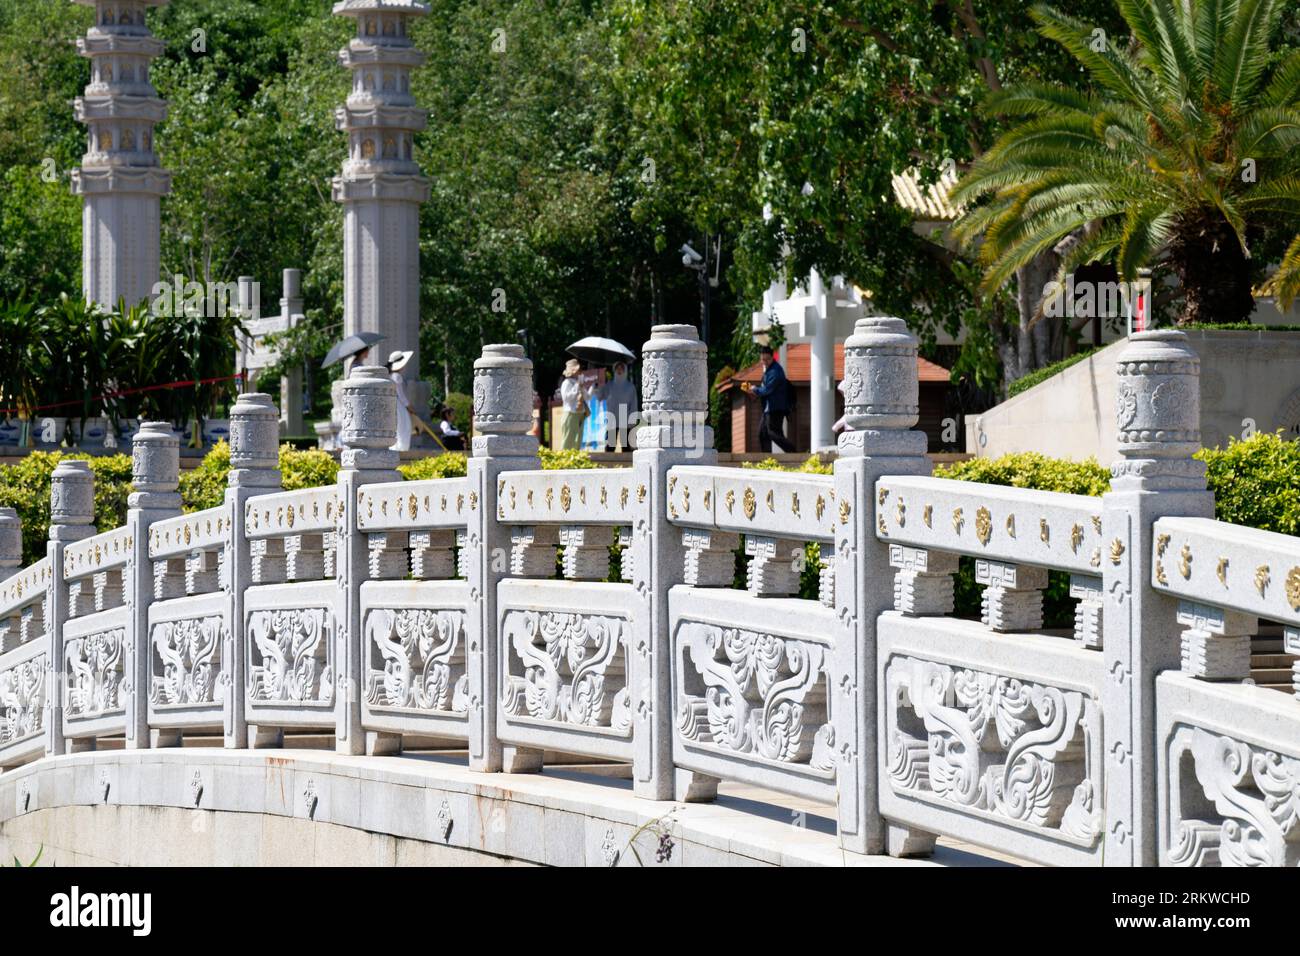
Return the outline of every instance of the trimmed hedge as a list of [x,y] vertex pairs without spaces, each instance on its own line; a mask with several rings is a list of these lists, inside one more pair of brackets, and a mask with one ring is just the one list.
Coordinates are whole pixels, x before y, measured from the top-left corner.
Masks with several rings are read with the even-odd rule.
[[1074,354],[1031,372],[1009,384],[1008,389],[1008,397],[1013,397],[1042,382],[1062,371],[1082,361],[1096,352],[1098,348],[1091,348]]
[[102,532],[121,526],[125,521],[131,476],[131,458],[123,454],[95,457],[86,454],[36,451],[31,453],[14,465],[0,466],[0,506],[15,507],[22,522],[24,567],[45,556],[49,529],[51,476],[59,462],[66,458],[89,460],[94,479],[95,527]]
[[[182,472],[179,483],[183,509],[188,512],[217,506],[223,502],[230,466],[230,448],[224,440],[214,446],[194,469]],[[284,490],[295,490],[332,484],[336,481],[339,465],[328,452],[316,450],[298,450],[287,444],[281,444],[279,451],[279,466]]]

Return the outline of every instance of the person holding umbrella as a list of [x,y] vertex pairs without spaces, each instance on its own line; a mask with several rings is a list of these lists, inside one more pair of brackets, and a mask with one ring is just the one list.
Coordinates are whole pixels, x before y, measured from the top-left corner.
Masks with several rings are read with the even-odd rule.
[[599,397],[605,401],[608,413],[613,419],[613,426],[607,440],[608,450],[629,450],[628,432],[631,422],[638,411],[638,395],[636,385],[628,378],[628,367],[626,361],[620,361],[614,364],[612,380],[601,386],[598,390]]

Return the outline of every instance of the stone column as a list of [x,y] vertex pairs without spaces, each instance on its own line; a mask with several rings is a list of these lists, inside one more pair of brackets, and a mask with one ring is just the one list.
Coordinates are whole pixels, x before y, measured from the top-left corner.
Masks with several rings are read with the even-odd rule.
[[1103,536],[1120,560],[1103,563],[1103,647],[1105,678],[1102,695],[1105,766],[1105,863],[1109,866],[1154,866],[1157,861],[1157,782],[1155,722],[1155,675],[1165,669],[1178,669],[1180,662],[1180,630],[1177,599],[1151,589],[1154,520],[1167,516],[1214,517],[1213,495],[1206,490],[1205,465],[1191,457],[1200,448],[1199,361],[1182,332],[1162,330],[1132,335],[1117,364],[1117,420],[1121,458],[1112,465],[1112,490],[1103,497]]
[[397,434],[396,387],[382,366],[355,367],[342,385],[342,460],[337,482],[341,504],[336,531],[335,675],[336,731],[336,751],[356,755],[366,752],[367,743],[362,732],[360,701],[364,656],[360,601],[360,585],[369,578],[369,539],[357,527],[358,488],[368,484],[400,480],[398,452],[390,450]]
[[393,349],[416,352],[406,371],[406,391],[418,414],[428,422],[429,385],[419,379],[419,204],[429,200],[430,188],[413,156],[414,135],[427,126],[427,111],[417,107],[410,89],[410,72],[424,63],[425,54],[414,47],[408,33],[412,19],[427,14],[429,7],[419,2],[394,3],[390,0],[349,0],[334,5],[334,14],[356,19],[356,35],[339,54],[340,64],[352,72],[351,89],[344,106],[336,111],[336,126],[348,135],[348,156],[333,184],[333,198],[344,205],[344,336],[368,330],[385,336],[371,359],[380,364]]
[[69,616],[69,594],[64,578],[64,552],[68,545],[94,535],[94,478],[87,461],[63,459],[56,467],[51,478],[51,513],[47,547],[50,575],[45,616],[45,629],[49,647],[46,708],[46,754],[56,755],[67,752],[62,723],[65,674],[63,631]]
[[711,799],[716,793],[717,779],[683,770],[674,772],[672,751],[676,703],[672,694],[672,638],[668,604],[668,589],[684,582],[688,561],[681,531],[670,524],[667,506],[667,471],[676,464],[713,465],[717,460],[712,431],[706,424],[708,395],[707,348],[692,325],[662,325],[654,327],[642,350],[642,412],[632,459],[638,511],[632,533],[633,582],[639,600],[628,664],[628,684],[634,695],[634,792],[648,799]]
[[836,446],[832,427],[835,421],[834,337],[833,326],[833,289],[828,290],[819,272],[812,270],[809,279],[809,291],[814,305],[812,336],[810,344],[810,382],[809,401],[810,415],[809,450],[815,452]]
[[[303,400],[303,374],[300,366],[285,371],[280,382],[280,434],[298,437],[304,435]],[[280,301],[282,328],[286,331],[296,326],[302,317],[304,303],[301,292],[301,269],[283,269],[283,296]]]
[[169,0],[74,0],[94,8],[94,23],[77,44],[79,54],[91,60],[91,82],[74,102],[75,118],[88,127],[87,148],[80,168],[71,171],[72,190],[83,198],[83,291],[87,300],[114,309],[120,298],[132,307],[148,297],[160,277],[160,197],[170,191],[170,172],[159,167],[154,147],[154,127],[167,116],[167,104],[159,98],[149,79],[150,61],[162,53],[165,45],[152,36],[145,23],[146,8],[165,5]]
[[127,518],[129,559],[126,568],[126,596],[127,618],[122,691],[125,705],[125,736],[127,749],[147,749],[150,745],[147,704],[150,687],[150,645],[148,631],[148,609],[154,598],[153,566],[149,554],[149,528],[157,521],[178,515],[181,510],[181,498],[177,492],[179,477],[179,442],[168,422],[144,422],[133,438],[132,453],[132,493],[129,497]]
[[877,539],[874,517],[875,485],[880,476],[928,475],[931,470],[925,433],[914,429],[919,417],[918,344],[901,318],[879,317],[859,319],[845,345],[844,392],[848,430],[839,437],[834,473],[836,532],[834,561],[837,628],[831,706],[837,767],[840,844],[856,852],[910,855],[930,851],[934,837],[884,822],[879,811],[879,769],[889,743],[881,737],[877,672],[877,619],[893,607],[893,570],[888,542]]
[[0,507],[0,582],[22,568],[22,532],[21,521],[15,508],[10,507]]
[[224,549],[225,566],[228,570],[228,630],[223,639],[222,660],[222,682],[226,695],[223,720],[224,747],[244,749],[249,746],[249,733],[246,719],[247,667],[244,620],[245,591],[253,583],[251,546],[245,531],[245,503],[250,497],[281,490],[281,473],[278,469],[278,413],[269,396],[261,393],[244,393],[230,411],[230,447],[231,467],[224,499],[229,530]]
[[469,511],[463,556],[469,591],[469,610],[466,621],[469,698],[469,740],[470,768],[482,772],[518,772],[540,768],[541,752],[503,747],[497,735],[500,653],[498,634],[497,584],[508,575],[508,557],[511,553],[511,527],[496,521],[499,477],[504,472],[540,468],[537,438],[530,435],[532,404],[532,363],[518,344],[485,345],[480,358],[474,362],[472,456],[468,462]]

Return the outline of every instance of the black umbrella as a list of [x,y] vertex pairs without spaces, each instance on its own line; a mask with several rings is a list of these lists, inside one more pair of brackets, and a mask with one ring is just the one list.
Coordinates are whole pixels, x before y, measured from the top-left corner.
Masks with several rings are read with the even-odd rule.
[[567,348],[569,354],[595,365],[607,366],[635,361],[635,355],[619,342],[605,337],[589,336],[574,343]]
[[322,368],[327,368],[367,349],[386,337],[375,332],[361,332],[345,338],[331,349],[322,363]]

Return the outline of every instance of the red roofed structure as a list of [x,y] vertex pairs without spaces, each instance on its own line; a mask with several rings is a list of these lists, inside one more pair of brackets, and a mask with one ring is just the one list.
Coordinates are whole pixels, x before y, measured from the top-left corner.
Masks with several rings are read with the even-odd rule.
[[[762,415],[760,398],[747,396],[738,386],[741,382],[760,383],[763,375],[762,363],[755,363],[719,385],[719,392],[729,393],[731,403],[732,453],[759,452],[758,432]],[[920,387],[920,418],[917,427],[927,433],[931,451],[941,448],[942,421],[946,414],[948,393],[951,387],[949,370],[918,356],[917,362]],[[799,451],[809,451],[810,415],[810,346],[806,344],[787,345],[784,366],[787,377],[796,392],[794,413],[786,426],[787,435]],[[844,360],[842,343],[836,343],[834,359],[834,377],[837,385],[843,376]],[[835,414],[837,418],[843,414],[843,398],[836,390]]]

